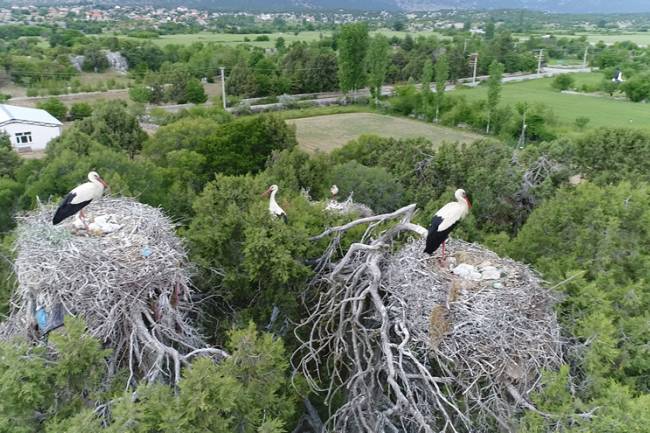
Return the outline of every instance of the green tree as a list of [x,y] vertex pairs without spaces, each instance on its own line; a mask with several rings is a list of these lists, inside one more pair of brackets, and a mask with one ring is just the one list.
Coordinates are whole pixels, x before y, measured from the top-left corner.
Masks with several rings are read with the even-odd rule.
[[80,120],[90,116],[93,110],[89,103],[82,102],[78,102],[71,105],[69,112],[69,116],[71,120]]
[[100,46],[96,44],[93,44],[86,47],[83,52],[84,60],[82,65],[82,69],[87,72],[102,72],[106,70],[110,66],[105,54],[102,50]]
[[332,182],[338,186],[340,197],[347,197],[350,193],[354,193],[354,201],[365,204],[373,209],[377,213],[383,213],[392,211],[404,205],[404,190],[402,185],[383,167],[367,167],[355,161],[350,161],[343,164],[337,165],[332,168]]
[[446,56],[443,55],[437,59],[435,67],[436,96],[436,112],[435,117],[436,123],[439,119],[439,115],[442,105],[443,107],[444,95],[446,86],[449,75],[449,65]]
[[17,154],[12,145],[9,137],[7,133],[3,131],[0,131],[0,178],[5,177],[13,177],[16,169],[20,165],[21,161],[20,156]]
[[635,75],[621,85],[621,88],[629,99],[634,102],[639,102],[650,99],[650,73],[644,73]]
[[556,76],[552,81],[551,85],[554,89],[562,91],[567,90],[574,86],[575,81],[573,75],[567,73],[561,74]]
[[488,88],[487,103],[487,120],[486,133],[490,133],[492,118],[499,102],[502,88],[502,79],[504,68],[502,64],[495,60],[490,64],[489,71],[489,77],[487,81]]
[[207,101],[207,95],[200,81],[196,78],[192,78],[187,82],[186,89],[186,100],[191,103],[199,104]]
[[360,23],[348,24],[343,25],[337,39],[337,43],[339,52],[338,63],[339,68],[338,73],[339,81],[341,90],[346,93],[350,91],[355,92],[365,85],[367,76],[366,71],[366,55],[368,48],[368,28],[366,23],[358,22]]
[[152,92],[148,86],[142,85],[135,85],[129,89],[129,97],[132,101],[140,103],[145,103],[152,102]]
[[389,59],[389,46],[388,39],[384,36],[378,33],[370,42],[367,57],[368,71],[368,80],[370,87],[370,91],[376,102],[378,102],[381,96],[381,88],[384,82],[387,70]]
[[46,101],[38,102],[36,107],[46,111],[59,120],[64,121],[67,113],[67,109],[66,105],[57,98],[52,97],[47,99]]
[[108,101],[108,102],[97,104],[91,116],[80,121],[76,124],[80,131],[88,135],[100,143],[108,147],[124,150],[132,158],[138,153],[147,137],[146,133],[140,126],[137,118],[129,113],[124,102],[120,101]]
[[426,115],[427,119],[431,119],[433,116],[431,112],[431,109],[434,96],[431,90],[431,83],[434,77],[434,73],[433,64],[431,60],[427,59],[424,63],[422,74],[421,85],[421,107],[420,111]]

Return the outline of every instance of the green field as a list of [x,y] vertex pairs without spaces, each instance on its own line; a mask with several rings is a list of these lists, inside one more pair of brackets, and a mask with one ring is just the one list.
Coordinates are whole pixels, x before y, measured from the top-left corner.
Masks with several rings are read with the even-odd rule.
[[[193,34],[164,35],[158,38],[152,40],[152,42],[160,46],[171,44],[189,45],[195,42],[216,42],[228,45],[248,44],[254,46],[265,48],[270,48],[275,46],[276,40],[280,37],[284,38],[287,45],[297,41],[304,41],[308,42],[317,40],[323,37],[330,36],[332,32],[326,31],[322,32],[318,31],[302,31],[296,35],[292,32],[283,33],[279,32],[268,34],[235,34],[221,33],[201,32]],[[411,32],[413,33],[384,29],[370,33],[382,33],[388,37],[397,36],[402,38],[407,34],[411,34],[414,38],[422,35],[427,36],[435,35],[442,38],[442,35],[432,32]],[[256,37],[265,35],[269,37],[270,41],[255,41]]]
[[[650,33],[646,32],[629,32],[627,33],[613,33],[609,34],[603,33],[584,33],[564,34],[558,33],[553,35],[557,38],[578,38],[584,35],[590,43],[595,44],[601,41],[607,44],[611,44],[624,41],[631,41],[639,45],[650,45]],[[528,39],[530,35],[519,33],[514,34],[514,36],[523,41]],[[539,34],[535,36],[542,36]]]
[[471,142],[483,137],[479,135],[451,128],[442,127],[415,120],[372,113],[347,113],[286,120],[290,124],[296,125],[297,138],[300,146],[307,151],[313,152],[317,150],[326,152],[341,146],[363,134],[374,134],[382,136],[397,138],[411,138],[424,137],[430,140],[436,146],[444,142]]
[[[590,121],[587,128],[606,127],[633,127],[650,129],[650,104],[635,103],[620,99],[616,99],[605,96],[598,96],[583,94],[571,94],[561,93],[551,88],[551,78],[547,78],[514,83],[504,84],[502,94],[501,104],[508,104],[513,105],[518,102],[543,103],[552,109],[561,126],[572,129],[576,117],[588,117]],[[476,88],[463,88],[452,91],[456,95],[464,95],[470,99],[487,98],[487,86],[480,86]],[[602,78],[602,74],[593,73],[589,74],[574,74],[577,84],[599,82]]]

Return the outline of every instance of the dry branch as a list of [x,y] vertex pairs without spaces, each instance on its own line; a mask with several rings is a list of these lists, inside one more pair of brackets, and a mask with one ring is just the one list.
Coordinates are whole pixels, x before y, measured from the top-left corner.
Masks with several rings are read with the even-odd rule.
[[[319,272],[310,285],[317,296],[308,306],[310,314],[295,330],[301,345],[292,358],[295,369],[305,376],[313,391],[324,393],[326,403],[331,406],[343,395],[345,403],[333,411],[327,423],[328,430],[339,432],[443,432],[512,430],[513,420],[520,410],[534,407],[528,400],[530,393],[539,389],[542,369],[556,369],[562,362],[563,343],[553,310],[554,298],[530,269],[475,245],[455,240],[447,244],[451,262],[496,266],[503,274],[498,280],[470,281],[455,275],[423,252],[423,239],[405,241],[404,232],[426,233],[425,229],[410,222],[416,206],[411,205],[389,214],[360,219],[325,231],[313,240],[334,236],[320,261]],[[369,225],[361,239],[339,254],[340,237],[348,230],[362,224]]]
[[86,213],[92,221],[93,216],[109,215],[122,226],[118,231],[102,235],[94,235],[84,230],[76,230],[70,222],[56,227],[51,224],[54,206],[46,205],[18,219],[15,269],[18,285],[13,297],[10,317],[0,327],[0,337],[6,339],[17,335],[38,336],[38,328],[34,314],[38,303],[50,310],[60,304],[65,314],[84,317],[91,334],[113,349],[110,362],[112,369],[123,367],[130,369],[129,383],[142,378],[149,381],[162,379],[173,383],[179,381],[181,366],[197,355],[209,356],[219,359],[228,355],[223,350],[208,347],[187,319],[194,309],[190,301],[190,267],[185,250],[170,221],[160,210],[125,198],[105,198],[89,206]]

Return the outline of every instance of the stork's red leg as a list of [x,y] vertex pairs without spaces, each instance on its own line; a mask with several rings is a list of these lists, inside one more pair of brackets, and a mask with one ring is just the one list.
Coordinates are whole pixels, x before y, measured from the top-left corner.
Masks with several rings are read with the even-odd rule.
[[445,259],[445,255],[446,251],[445,250],[446,245],[446,241],[447,240],[443,241],[442,248],[442,257],[443,261]]

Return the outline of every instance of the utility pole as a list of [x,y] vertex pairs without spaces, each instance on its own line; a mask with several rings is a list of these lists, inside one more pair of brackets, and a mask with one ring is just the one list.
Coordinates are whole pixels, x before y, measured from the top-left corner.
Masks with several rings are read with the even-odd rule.
[[587,63],[588,53],[589,46],[588,44],[585,48],[584,56],[583,61],[583,68],[585,68],[587,67]]
[[227,106],[226,99],[225,78],[224,67],[220,67],[221,78],[222,96],[223,105],[223,109],[226,110]]
[[541,49],[539,50],[538,59],[538,63],[537,74],[540,75],[541,75],[542,67],[543,53],[543,49]]
[[477,72],[478,60],[479,53],[477,51],[476,53],[472,53],[470,56],[470,63],[473,67],[473,69],[472,84],[475,85],[476,83]]

